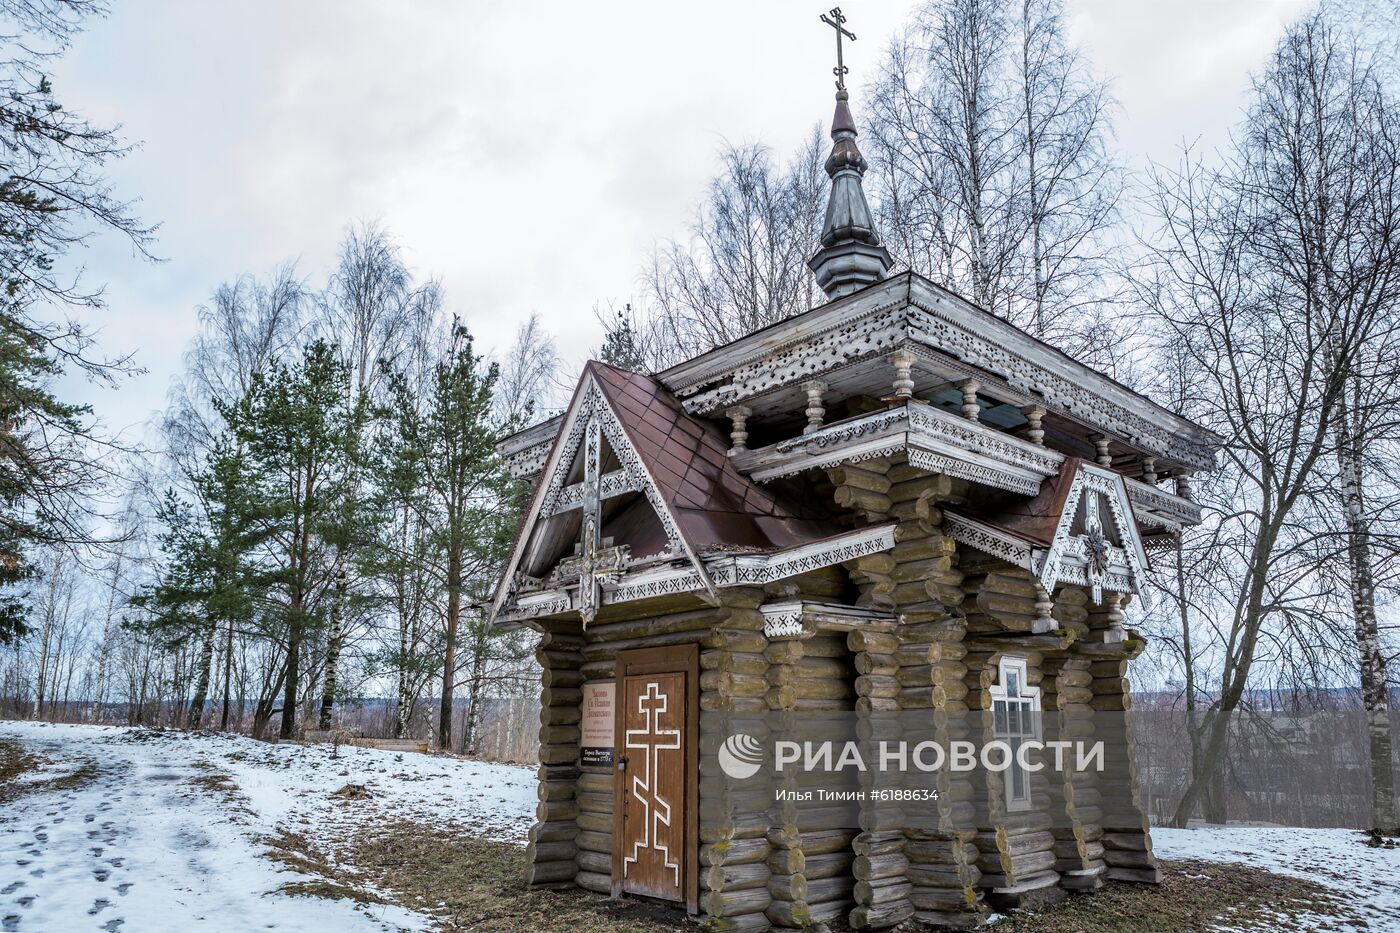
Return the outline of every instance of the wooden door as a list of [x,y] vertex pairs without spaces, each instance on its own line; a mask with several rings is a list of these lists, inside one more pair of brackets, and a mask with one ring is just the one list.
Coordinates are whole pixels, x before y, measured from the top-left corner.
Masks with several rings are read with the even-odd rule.
[[695,903],[695,767],[697,763],[695,736],[697,653],[693,650],[655,649],[619,653],[618,665],[619,724],[616,732],[615,837],[613,883],[616,891],[670,901]]

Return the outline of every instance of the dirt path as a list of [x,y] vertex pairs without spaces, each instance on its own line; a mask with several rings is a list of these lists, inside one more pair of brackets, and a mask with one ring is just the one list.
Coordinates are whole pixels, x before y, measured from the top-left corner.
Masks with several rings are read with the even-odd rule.
[[288,897],[276,890],[293,878],[263,857],[263,832],[257,814],[208,792],[208,766],[163,753],[160,747],[133,738],[142,734],[105,731],[83,734],[69,729],[41,739],[26,734],[20,744],[46,763],[0,785],[10,799],[0,809],[0,931],[129,931],[207,929],[224,931],[279,930],[389,931],[420,926],[412,915],[395,907],[358,905],[349,901]]

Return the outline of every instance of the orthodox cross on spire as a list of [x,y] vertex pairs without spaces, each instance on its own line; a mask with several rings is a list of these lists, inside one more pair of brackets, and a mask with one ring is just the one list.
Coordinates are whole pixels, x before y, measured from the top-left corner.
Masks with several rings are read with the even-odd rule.
[[856,143],[857,131],[850,109],[844,77],[848,70],[844,64],[842,38],[856,39],[855,35],[844,28],[845,17],[837,6],[819,18],[835,30],[837,39],[836,108],[831,131],[833,149],[824,167],[833,181],[821,238],[821,247],[808,264],[815,274],[818,284],[830,299],[843,297],[885,277],[891,265],[891,259],[874,228],[874,222],[860,181],[868,166]]
[[842,37],[856,41],[856,36],[844,27],[846,19],[839,7],[833,7],[829,14],[820,14],[820,20],[835,29],[836,37],[837,65],[833,70],[836,80],[836,86],[839,91],[845,91],[844,77],[850,70],[844,65]]

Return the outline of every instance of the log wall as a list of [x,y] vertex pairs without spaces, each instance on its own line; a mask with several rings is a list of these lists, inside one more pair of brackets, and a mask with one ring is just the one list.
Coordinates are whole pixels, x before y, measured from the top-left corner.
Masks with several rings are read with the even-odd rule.
[[[1054,846],[1051,779],[1046,770],[1028,774],[1032,799],[1027,809],[1009,809],[1006,788],[1008,772],[979,772],[974,801],[976,809],[978,862],[993,905],[1012,908],[1032,897],[1043,901],[1059,882]],[[991,559],[969,557],[966,584],[971,604],[967,614],[969,632],[981,635],[967,657],[968,707],[985,712],[979,746],[996,738],[992,716],[991,687],[998,683],[1001,658],[1008,655],[1026,659],[1026,686],[1045,689],[1041,652],[1009,643],[1008,633],[1030,635],[1037,612],[1035,605],[1036,588],[1028,572]]]
[[573,886],[577,872],[578,805],[575,798],[579,775],[578,758],[583,637],[579,623],[560,623],[556,629],[542,636],[536,656],[542,670],[540,712],[537,821],[530,831],[527,851],[528,881],[531,885],[552,887]]
[[[966,703],[965,626],[957,616],[965,596],[955,541],[942,534],[942,503],[962,501],[967,491],[966,483],[882,459],[860,463],[861,469],[829,470],[838,498],[860,504],[869,520],[898,520],[894,549],[846,565],[859,589],[858,605],[891,610],[903,617],[893,655],[895,706],[900,709],[925,709],[930,711],[927,733],[900,736],[911,743],[928,740],[944,743],[964,737]],[[905,866],[904,882],[858,887],[851,925],[878,928],[893,926],[910,917],[930,923],[958,926],[974,926],[985,917],[970,800],[973,793],[971,776],[943,771],[938,776],[938,802],[909,807],[898,839],[879,826],[862,843],[884,867],[902,862]]]
[[1080,652],[1097,659],[1090,664],[1092,698],[1088,701],[1091,708],[1101,714],[1096,720],[1096,738],[1105,742],[1105,768],[1099,779],[1103,853],[1111,880],[1160,883],[1161,873],[1152,851],[1148,821],[1140,800],[1132,740],[1130,713],[1131,706],[1128,664],[1145,647],[1143,642],[1131,637],[1121,641],[1113,641],[1114,634],[1121,631],[1122,612],[1116,605],[1095,609],[1089,615],[1090,637],[1079,645]]
[[[855,929],[889,929],[910,920],[955,927],[977,926],[987,915],[987,900],[1004,907],[1064,889],[1089,890],[1109,878],[1155,882],[1158,874],[1137,793],[1126,717],[1096,731],[1090,716],[1097,711],[1126,711],[1128,661],[1142,643],[1119,640],[1121,612],[1091,605],[1082,587],[1062,587],[1054,599],[1055,633],[1033,633],[1037,588],[1027,572],[960,546],[942,533],[942,506],[965,500],[967,484],[882,459],[827,471],[836,501],[863,521],[897,521],[893,549],[772,586],[720,590],[721,606],[708,606],[689,596],[642,608],[616,607],[584,631],[575,623],[551,621],[541,641],[540,800],[529,846],[530,883],[612,892],[613,770],[577,764],[581,685],[613,680],[618,650],[693,643],[700,645],[699,890],[704,929],[718,931],[807,930],[843,920]],[[1104,740],[1106,773],[1045,770],[1031,775],[1032,807],[1012,812],[1005,804],[1003,774],[940,770],[937,802],[822,807],[779,800],[774,791],[831,788],[841,777],[789,768],[767,780],[731,781],[720,772],[715,754],[731,730],[742,729],[767,743],[767,717],[776,715],[776,728],[796,739],[822,740],[809,713],[864,713],[860,735],[870,761],[879,741],[981,742],[993,738],[991,719],[966,715],[989,710],[1000,658],[1008,652],[1027,659],[1028,685],[1041,687],[1043,708],[1063,715],[1045,739]],[[807,596],[887,611],[902,621],[895,631],[809,632],[798,638],[769,640],[758,608],[770,600]],[[879,714],[926,709],[922,726]],[[876,788],[880,772],[872,769],[850,778],[866,790]],[[706,729],[705,714],[726,714],[727,729]]]

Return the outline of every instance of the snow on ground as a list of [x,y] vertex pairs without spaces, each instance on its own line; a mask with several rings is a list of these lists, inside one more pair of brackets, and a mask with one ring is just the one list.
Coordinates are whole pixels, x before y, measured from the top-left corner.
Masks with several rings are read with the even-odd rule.
[[[425,929],[429,919],[398,907],[278,894],[280,885],[311,877],[287,871],[263,856],[265,839],[281,829],[296,830],[316,842],[322,825],[396,818],[460,824],[483,836],[520,841],[528,828],[535,801],[534,774],[523,767],[343,747],[335,758],[329,746],[270,745],[241,737],[0,721],[0,739],[14,740],[48,760],[42,772],[21,778],[30,785],[92,769],[91,779],[73,780],[71,788],[38,788],[0,808],[0,931],[115,931],[180,930],[388,931]],[[232,801],[190,781],[216,773],[228,774],[245,800]],[[351,783],[365,785],[371,795],[367,805],[345,805],[331,794]]]
[[1355,830],[1254,826],[1206,826],[1189,829],[1152,828],[1153,852],[1162,859],[1197,859],[1215,862],[1237,862],[1316,882],[1347,897],[1368,922],[1370,931],[1400,931],[1400,849],[1370,848],[1364,845],[1365,835]]
[[[0,721],[0,740],[15,740],[47,760],[43,770],[18,779],[31,786],[69,775],[68,788],[36,787],[0,808],[0,931],[119,931],[176,930],[388,931],[425,929],[431,920],[398,907],[278,894],[283,883],[312,878],[286,870],[264,857],[265,839],[286,829],[304,835],[315,845],[333,848],[338,833],[395,819],[461,827],[465,833],[523,844],[536,802],[534,772],[528,768],[414,754],[325,746],[271,745],[236,736]],[[1213,827],[1187,830],[1153,829],[1154,849],[1161,858],[1238,862],[1321,882],[1350,899],[1369,921],[1369,931],[1400,929],[1400,849],[1368,849],[1354,830],[1259,827]],[[236,788],[235,797],[190,781],[225,774]],[[347,784],[365,785],[369,799],[348,804],[334,794]]]

